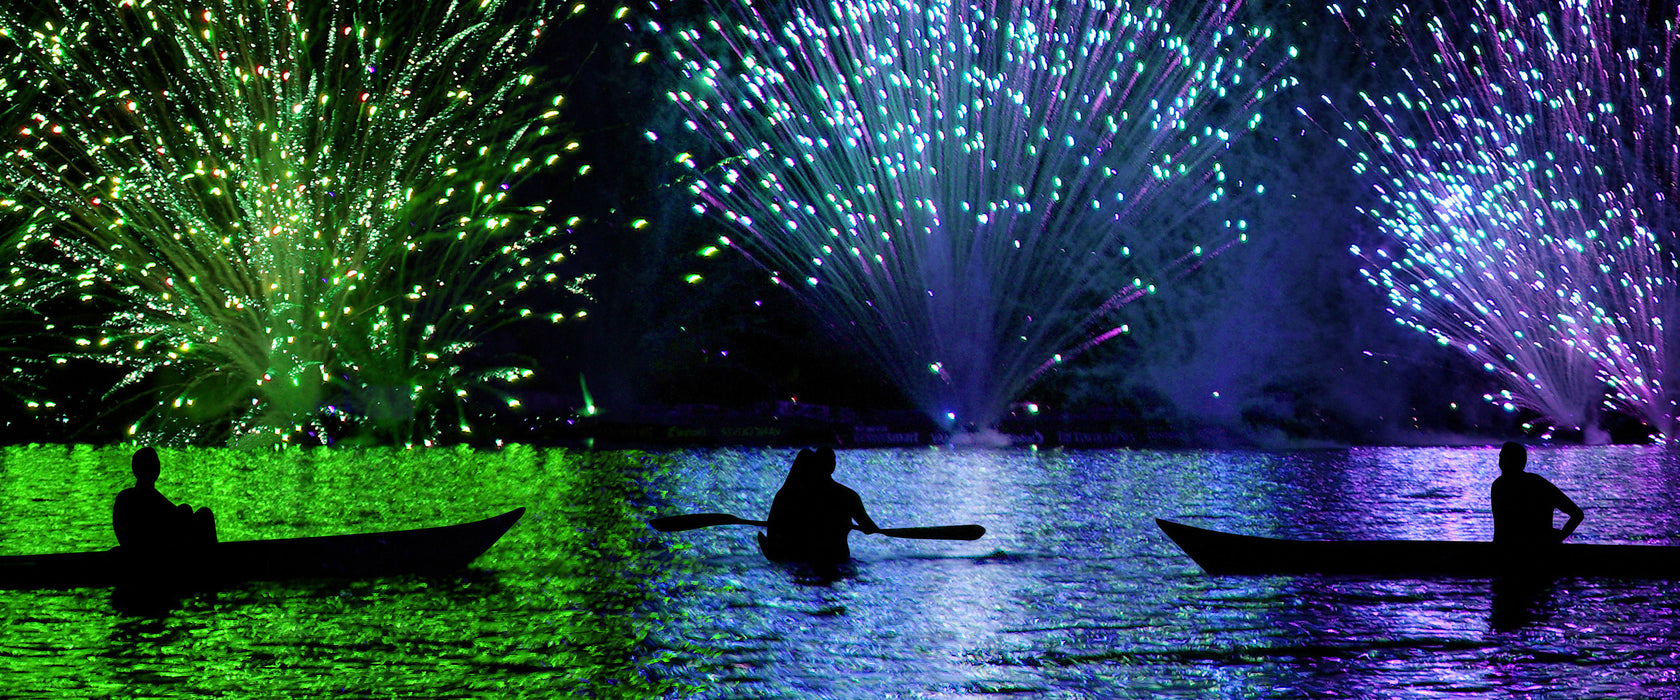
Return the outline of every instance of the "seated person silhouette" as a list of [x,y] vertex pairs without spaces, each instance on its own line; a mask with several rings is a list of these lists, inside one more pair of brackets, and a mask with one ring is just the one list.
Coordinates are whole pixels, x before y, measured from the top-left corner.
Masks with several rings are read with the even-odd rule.
[[161,472],[160,460],[155,448],[143,447],[132,456],[131,464],[137,484],[118,493],[113,506],[113,529],[120,545],[125,551],[151,557],[166,557],[213,544],[217,541],[213,516],[209,508],[193,509],[186,504],[174,505],[156,489],[156,482]]
[[[1527,452],[1524,446],[1515,442],[1506,442],[1501,449],[1499,460],[1502,475],[1493,482],[1491,489],[1491,508],[1494,521],[1493,542],[1501,544],[1529,546],[1559,543],[1570,535],[1584,519],[1584,512],[1555,485],[1537,474],[1526,472]],[[1570,518],[1561,530],[1553,528],[1554,510],[1562,510]]]
[[792,561],[823,564],[841,564],[851,559],[847,538],[854,526],[866,533],[873,533],[879,530],[866,511],[857,492],[832,479],[837,457],[831,448],[824,447],[816,450],[802,450],[795,459],[783,485],[774,498],[767,520],[767,533],[759,535],[760,548],[766,558],[777,561]]

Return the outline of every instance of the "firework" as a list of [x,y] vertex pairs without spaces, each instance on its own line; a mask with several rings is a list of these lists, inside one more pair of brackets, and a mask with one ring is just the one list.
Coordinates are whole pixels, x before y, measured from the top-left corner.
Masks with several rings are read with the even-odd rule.
[[[983,4],[894,0],[762,4],[743,0],[712,5],[708,23],[662,34],[683,82],[670,95],[703,145],[677,157],[694,169],[695,211],[719,217],[736,230],[722,241],[750,258],[864,352],[910,398],[942,424],[990,427],[1035,377],[1087,348],[1130,330],[1122,307],[1156,291],[1246,236],[1244,222],[1207,213],[1240,193],[1219,162],[1230,141],[1256,126],[1256,106],[1287,81],[1255,55],[1269,31],[1239,25],[1237,3],[1121,3],[1042,0]],[[683,144],[680,133],[649,137]]]
[[491,329],[535,313],[517,302],[528,287],[576,288],[579,280],[556,277],[566,222],[513,188],[577,147],[553,131],[562,101],[527,71],[527,57],[558,13],[546,3],[527,13],[500,1],[427,3],[363,0],[312,3],[286,0],[63,0],[42,8],[0,10],[0,80],[6,141],[0,157],[0,218],[14,229],[5,302],[17,309],[71,299],[41,325],[72,337],[80,355],[128,369],[124,383],[147,387],[161,404],[132,430],[182,440],[285,439],[350,421],[404,440],[471,430],[449,410],[471,386],[530,373],[508,365],[468,370],[466,355]]
[[1425,17],[1404,8],[1380,19],[1411,45],[1417,66],[1404,72],[1410,87],[1387,97],[1363,96],[1362,116],[1344,123],[1355,137],[1342,142],[1358,154],[1357,172],[1371,184],[1381,204],[1369,210],[1387,241],[1353,251],[1368,260],[1367,278],[1386,293],[1398,320],[1472,357],[1504,385],[1486,398],[1511,410],[1530,409],[1554,424],[1591,431],[1599,408],[1626,412],[1666,435],[1673,430],[1674,402],[1665,378],[1669,350],[1665,330],[1675,309],[1675,261],[1672,252],[1678,134],[1671,99],[1674,20],[1651,23],[1642,4],[1597,0],[1530,6],[1504,0],[1476,0],[1463,9]]

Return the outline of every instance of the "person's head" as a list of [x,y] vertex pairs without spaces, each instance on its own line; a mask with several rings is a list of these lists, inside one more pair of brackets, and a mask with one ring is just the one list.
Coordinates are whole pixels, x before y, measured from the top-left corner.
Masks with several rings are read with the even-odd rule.
[[133,454],[131,465],[137,484],[146,485],[154,485],[161,472],[161,465],[159,457],[155,449],[148,446],[140,449]]
[[788,482],[810,478],[815,473],[815,452],[810,449],[802,449],[795,457],[790,467],[787,477]]
[[833,449],[826,446],[816,448],[814,465],[820,474],[827,476],[832,476],[837,466],[837,461],[835,453]]
[[788,480],[793,481],[831,478],[836,466],[836,458],[832,448],[825,447],[802,449],[796,457],[789,471]]
[[1520,443],[1507,441],[1502,447],[1499,459],[1499,464],[1502,474],[1513,474],[1522,472],[1526,468],[1527,454],[1526,448]]

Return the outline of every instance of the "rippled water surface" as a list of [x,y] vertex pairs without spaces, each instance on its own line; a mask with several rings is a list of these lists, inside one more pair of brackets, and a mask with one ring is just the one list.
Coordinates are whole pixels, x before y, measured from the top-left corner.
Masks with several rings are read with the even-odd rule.
[[[1,591],[0,695],[55,697],[217,694],[259,697],[332,693],[361,696],[812,698],[1359,697],[1662,697],[1680,681],[1680,586],[1669,582],[1568,579],[1521,589],[1486,580],[1389,580],[1205,576],[1154,527],[1155,516],[1242,533],[1314,538],[1487,539],[1486,488],[1496,474],[1495,449],[1364,449],[1291,452],[1030,451],[919,449],[841,451],[837,477],[859,491],[882,527],[980,523],[990,532],[978,542],[915,541],[853,534],[854,571],[825,586],[763,561],[743,525],[659,535],[642,524],[651,515],[715,511],[762,518],[793,451],[713,450],[658,454],[529,450],[240,453],[214,450],[165,452],[164,493],[217,510],[224,540],[434,526],[527,506],[526,518],[466,575],[442,578],[248,585],[141,614],[116,607],[108,590]],[[0,458],[0,555],[110,547],[108,502],[128,477],[122,450],[11,447]],[[1589,514],[1578,541],[1680,544],[1680,455],[1660,448],[1536,448],[1529,464],[1573,495]]]

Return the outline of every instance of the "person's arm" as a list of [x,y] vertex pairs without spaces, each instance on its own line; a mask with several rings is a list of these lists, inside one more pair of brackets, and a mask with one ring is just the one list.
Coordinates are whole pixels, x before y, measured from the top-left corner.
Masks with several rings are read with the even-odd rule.
[[852,506],[852,516],[857,524],[859,530],[867,534],[874,534],[880,529],[869,516],[859,496],[849,489]]
[[1560,490],[1556,490],[1558,498],[1556,508],[1564,512],[1570,518],[1559,532],[1558,542],[1562,541],[1572,534],[1584,519],[1584,511]]
[[789,503],[792,497],[783,495],[789,493],[789,488],[785,486],[778,491],[773,498],[771,506],[766,517],[766,521],[770,527],[784,526],[788,519]]
[[131,513],[132,506],[128,502],[131,498],[129,491],[125,489],[117,495],[113,503],[112,514],[112,521],[113,533],[119,544],[133,546],[136,541],[134,535],[134,525]]

